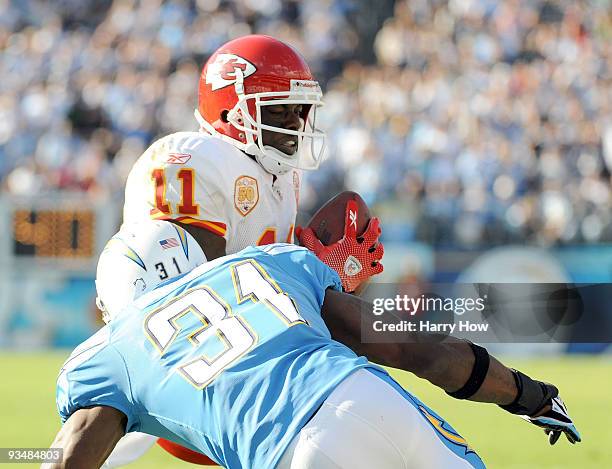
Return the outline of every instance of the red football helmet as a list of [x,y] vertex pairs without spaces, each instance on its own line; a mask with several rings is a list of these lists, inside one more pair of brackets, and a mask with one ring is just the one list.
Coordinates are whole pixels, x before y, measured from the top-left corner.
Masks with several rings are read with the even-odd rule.
[[[267,171],[273,174],[283,174],[291,168],[316,169],[321,161],[325,147],[325,134],[315,127],[316,111],[322,104],[322,94],[319,84],[313,78],[309,68],[300,54],[287,44],[268,36],[260,35],[249,35],[231,41],[220,47],[209,59],[203,68],[199,83],[199,102],[195,115],[203,131],[227,141],[246,153],[254,156]],[[302,126],[298,131],[262,124],[260,110],[263,105],[302,104],[301,120]],[[297,136],[298,150],[291,156],[262,142],[262,129]]]

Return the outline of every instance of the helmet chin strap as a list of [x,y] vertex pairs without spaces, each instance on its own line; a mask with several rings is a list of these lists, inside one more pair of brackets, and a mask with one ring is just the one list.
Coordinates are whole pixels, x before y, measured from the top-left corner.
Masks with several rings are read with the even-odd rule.
[[[211,135],[218,137],[239,148],[248,155],[253,157],[267,172],[276,176],[282,175],[288,172],[293,167],[281,162],[267,156],[256,143],[238,146],[236,141],[219,133],[207,122],[202,118],[197,108],[194,113],[196,119],[200,125],[200,129]],[[265,152],[273,153],[280,158],[290,158],[290,156],[273,147],[264,145]]]
[[269,173],[278,176],[285,174],[293,167],[289,165],[269,156],[270,152],[274,154],[280,159],[285,158],[292,158],[292,156],[288,155],[273,147],[266,145],[262,148],[266,151],[262,151],[256,143],[248,146],[245,150],[245,153],[253,155],[258,163]]

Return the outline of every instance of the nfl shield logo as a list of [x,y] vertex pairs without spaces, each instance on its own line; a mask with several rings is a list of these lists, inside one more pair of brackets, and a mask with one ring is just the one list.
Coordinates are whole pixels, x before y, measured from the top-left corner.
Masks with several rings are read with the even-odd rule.
[[346,275],[351,277],[357,275],[362,270],[362,266],[358,259],[353,256],[349,256],[346,261],[344,267],[344,272]]

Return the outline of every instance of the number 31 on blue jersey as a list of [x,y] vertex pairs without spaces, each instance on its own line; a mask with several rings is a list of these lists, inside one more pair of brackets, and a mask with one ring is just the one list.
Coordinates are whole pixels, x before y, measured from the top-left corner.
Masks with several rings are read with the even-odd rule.
[[[186,337],[195,348],[214,336],[224,344],[224,349],[214,356],[202,355],[196,359],[178,365],[178,370],[187,381],[199,389],[206,387],[224,370],[257,345],[258,337],[256,333],[242,317],[234,315],[228,303],[209,287],[204,286],[189,290],[162,307],[153,311],[145,318],[144,329],[147,336],[162,356],[166,353],[181,331],[179,319],[190,314],[195,316],[202,324]],[[248,301],[264,304],[289,327],[306,321],[301,317],[293,301],[255,260],[251,259],[231,265],[231,271],[238,305]]]

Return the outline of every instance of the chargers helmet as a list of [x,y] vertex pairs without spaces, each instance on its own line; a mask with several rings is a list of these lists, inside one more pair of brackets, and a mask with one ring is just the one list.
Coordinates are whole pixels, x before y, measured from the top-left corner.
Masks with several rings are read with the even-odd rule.
[[111,320],[124,308],[143,294],[155,288],[164,282],[185,273],[206,262],[206,257],[203,251],[192,236],[179,226],[167,221],[146,221],[142,222],[124,224],[118,233],[108,241],[99,258],[96,277],[97,303],[103,314],[103,319],[107,323]]

